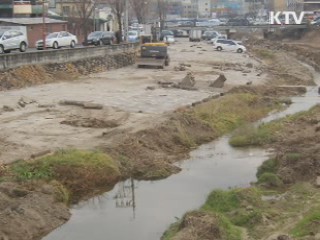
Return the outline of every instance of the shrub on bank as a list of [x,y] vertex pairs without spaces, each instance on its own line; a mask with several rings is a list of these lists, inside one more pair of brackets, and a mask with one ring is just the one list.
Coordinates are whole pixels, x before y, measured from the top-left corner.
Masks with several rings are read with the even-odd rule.
[[206,211],[224,214],[231,222],[237,226],[245,226],[251,228],[254,224],[259,223],[262,219],[262,214],[260,210],[262,204],[261,195],[259,191],[255,188],[248,188],[246,189],[237,189],[229,191],[216,190],[211,193],[202,209]]
[[261,184],[267,187],[281,187],[283,184],[282,180],[275,174],[274,173],[266,172],[260,175],[258,179],[258,184]]
[[10,167],[9,172],[10,177],[17,181],[23,182],[27,181],[42,180],[49,182],[54,180],[62,184],[63,188],[59,188],[65,197],[69,198],[65,192],[65,188],[69,190],[73,201],[75,201],[84,196],[90,195],[102,188],[105,188],[106,186],[116,182],[120,176],[119,170],[113,159],[104,153],[96,152],[91,152],[76,150],[61,150],[49,156],[30,161],[21,161],[14,164]]
[[272,173],[276,174],[277,171],[279,167],[279,161],[277,159],[273,158],[268,160],[267,160],[263,162],[261,166],[258,167],[258,170],[256,175],[258,179],[259,179],[262,174],[267,173]]

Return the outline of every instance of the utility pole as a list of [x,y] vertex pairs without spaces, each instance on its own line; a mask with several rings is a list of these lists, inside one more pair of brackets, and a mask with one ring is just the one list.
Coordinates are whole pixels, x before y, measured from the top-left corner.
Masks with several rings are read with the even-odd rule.
[[43,46],[44,51],[46,48],[46,13],[45,4],[45,0],[42,0],[42,18],[43,26],[42,32]]
[[128,9],[128,0],[125,0],[125,5],[124,20],[124,33],[125,41],[128,42],[128,35],[129,25],[128,27],[129,23],[129,18],[128,14],[129,16]]

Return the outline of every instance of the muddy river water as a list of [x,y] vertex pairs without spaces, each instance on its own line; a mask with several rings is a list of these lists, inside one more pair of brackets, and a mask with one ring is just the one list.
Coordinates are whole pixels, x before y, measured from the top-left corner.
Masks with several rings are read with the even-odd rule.
[[[204,203],[208,194],[215,189],[224,189],[248,186],[251,182],[256,180],[255,174],[259,165],[269,157],[266,150],[252,148],[240,149],[231,148],[228,143],[228,135],[210,143],[202,146],[190,153],[190,159],[180,162],[181,172],[166,179],[158,181],[144,181],[128,180],[117,184],[113,190],[102,195],[81,203],[72,207],[72,217],[66,224],[54,231],[43,239],[48,240],[152,240],[158,240],[171,223],[182,217],[185,212],[198,208]],[[311,87],[305,96],[292,98],[293,103],[284,112],[272,114],[261,121],[266,122],[283,116],[305,110],[320,102],[317,87]]]

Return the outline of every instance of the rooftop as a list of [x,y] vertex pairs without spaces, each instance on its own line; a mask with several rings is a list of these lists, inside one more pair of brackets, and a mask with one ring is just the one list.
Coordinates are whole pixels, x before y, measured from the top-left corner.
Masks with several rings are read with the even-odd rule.
[[[42,24],[43,22],[43,18],[41,17],[37,17],[39,18],[0,18],[0,22],[4,22],[18,24],[25,25]],[[45,18],[45,23],[49,24],[52,23],[67,23],[67,21],[57,20],[58,19]]]

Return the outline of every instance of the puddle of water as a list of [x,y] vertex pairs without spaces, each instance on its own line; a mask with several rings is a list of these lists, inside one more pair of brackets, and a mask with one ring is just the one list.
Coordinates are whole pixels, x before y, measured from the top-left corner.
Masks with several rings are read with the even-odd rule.
[[148,240],[158,240],[170,224],[176,221],[176,217],[181,218],[186,211],[198,208],[204,203],[209,192],[213,189],[226,189],[230,187],[241,187],[248,186],[250,182],[254,181],[257,167],[268,158],[266,151],[255,149],[235,149],[229,146],[227,136],[214,142],[202,146],[191,153],[191,158],[181,163],[182,171],[166,179],[158,181],[136,181],[130,180],[117,184],[113,190],[103,195],[81,203],[72,209],[72,216],[70,221],[44,238],[46,240],[98,240],[102,239],[127,240],[131,239]]

